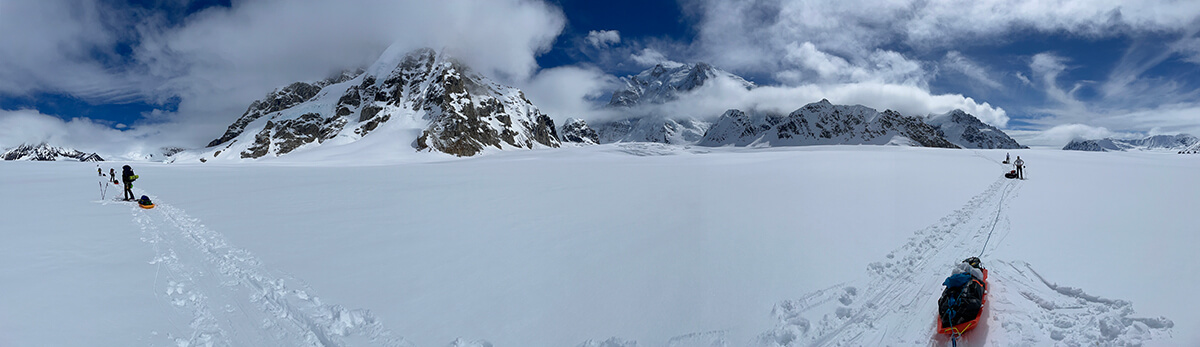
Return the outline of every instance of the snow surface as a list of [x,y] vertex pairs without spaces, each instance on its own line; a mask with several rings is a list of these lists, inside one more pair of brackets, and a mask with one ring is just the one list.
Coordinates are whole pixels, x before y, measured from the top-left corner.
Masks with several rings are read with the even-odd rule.
[[[985,324],[963,338],[966,345],[1200,345],[1200,300],[1190,299],[1200,283],[1200,263],[1194,260],[1200,216],[1193,212],[1200,189],[1198,157],[1148,152],[1100,153],[1047,150],[957,150],[877,146],[825,146],[765,148],[710,148],[630,143],[547,150],[496,152],[469,160],[429,154],[400,163],[360,160],[352,167],[345,155],[365,157],[373,153],[330,153],[336,164],[314,154],[246,164],[131,164],[140,177],[134,192],[152,197],[159,207],[148,211],[113,199],[121,190],[95,176],[95,163],[0,162],[10,199],[0,204],[4,219],[0,280],[0,346],[377,345],[428,346],[658,346],[947,345],[932,333],[939,286],[957,260],[980,254],[991,275]],[[1026,159],[1028,181],[1002,180],[1004,153]]]

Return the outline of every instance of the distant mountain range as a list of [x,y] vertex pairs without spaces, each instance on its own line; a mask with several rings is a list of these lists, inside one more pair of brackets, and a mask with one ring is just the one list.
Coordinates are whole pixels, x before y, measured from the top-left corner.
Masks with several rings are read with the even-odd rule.
[[931,117],[904,116],[892,110],[879,111],[859,105],[834,105],[826,100],[804,106],[786,115],[732,109],[721,115],[692,115],[658,114],[654,106],[679,100],[718,80],[734,83],[750,91],[756,84],[705,63],[654,66],[637,74],[622,78],[623,86],[614,92],[606,108],[627,116],[605,121],[569,119],[560,128],[518,89],[493,82],[448,55],[427,48],[408,52],[389,51],[367,69],[340,74],[321,81],[292,83],[250,104],[245,113],[202,150],[184,151],[170,160],[249,160],[287,155],[306,148],[316,148],[329,144],[344,145],[370,138],[372,143],[397,143],[417,151],[441,152],[457,156],[473,156],[487,150],[553,148],[569,142],[582,145],[621,142],[647,142],[710,146],[789,146],[823,144],[884,144],[952,148],[1025,148],[1001,131],[960,110]]
[[1098,151],[1102,152],[1113,151],[1136,151],[1155,150],[1185,152],[1190,150],[1200,144],[1200,139],[1194,136],[1187,134],[1181,134],[1177,135],[1158,135],[1149,137],[1142,139],[1114,139],[1110,138],[1091,140],[1075,140],[1066,145],[1062,150],[1091,151]]
[[31,161],[51,161],[68,160],[84,162],[99,162],[105,160],[96,153],[86,153],[72,148],[68,148],[51,146],[45,143],[42,143],[37,145],[25,144],[10,149],[4,152],[2,159],[10,161],[16,160]]

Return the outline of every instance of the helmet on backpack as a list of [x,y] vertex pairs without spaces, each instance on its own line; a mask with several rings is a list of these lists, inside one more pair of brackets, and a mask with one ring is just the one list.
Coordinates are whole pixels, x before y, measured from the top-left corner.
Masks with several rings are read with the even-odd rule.
[[981,268],[981,261],[979,258],[975,257],[966,258],[963,262],[968,264],[973,267],[977,268]]

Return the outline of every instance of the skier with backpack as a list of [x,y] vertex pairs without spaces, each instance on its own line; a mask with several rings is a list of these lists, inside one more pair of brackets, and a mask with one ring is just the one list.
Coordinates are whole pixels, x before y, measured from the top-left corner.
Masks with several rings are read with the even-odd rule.
[[124,165],[123,167],[122,180],[124,184],[124,201],[132,201],[136,198],[132,192],[132,184],[138,177],[133,171],[129,165]]

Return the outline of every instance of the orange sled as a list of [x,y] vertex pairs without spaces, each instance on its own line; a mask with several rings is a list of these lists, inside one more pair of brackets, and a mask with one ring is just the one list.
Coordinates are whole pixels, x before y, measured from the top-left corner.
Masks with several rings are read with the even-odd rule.
[[988,269],[984,268],[982,270],[984,280],[981,282],[977,279],[972,279],[972,281],[981,285],[984,289],[982,297],[979,311],[973,319],[951,326],[945,326],[947,320],[942,317],[940,312],[938,316],[938,327],[937,334],[961,335],[969,331],[977,326],[982,313],[983,308],[986,304],[986,293],[988,273]]
[[139,204],[139,208],[140,207],[144,209],[151,209],[155,207],[155,205],[153,204],[145,205]]

